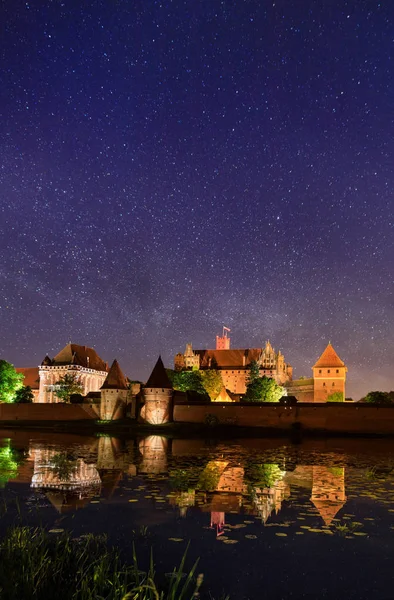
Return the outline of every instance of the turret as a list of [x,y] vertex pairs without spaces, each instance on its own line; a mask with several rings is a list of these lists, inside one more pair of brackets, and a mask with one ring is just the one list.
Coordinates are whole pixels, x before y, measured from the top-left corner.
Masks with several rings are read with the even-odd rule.
[[128,385],[127,380],[122,371],[116,359],[113,362],[105,381],[101,388],[101,399],[100,418],[103,420],[111,420],[123,418],[125,415],[125,410],[127,401]]
[[314,402],[326,402],[330,400],[331,395],[336,394],[336,399],[338,393],[342,394],[342,400],[345,400],[345,385],[347,368],[334,349],[330,342],[318,360],[313,367],[314,387]]
[[144,391],[145,404],[141,411],[141,416],[146,422],[154,424],[162,424],[172,421],[172,396],[173,390],[172,385],[168,377],[160,355],[156,364],[145,386]]
[[223,331],[222,336],[216,336],[216,350],[229,350],[230,348],[230,338],[227,334],[231,331],[228,327],[223,326]]

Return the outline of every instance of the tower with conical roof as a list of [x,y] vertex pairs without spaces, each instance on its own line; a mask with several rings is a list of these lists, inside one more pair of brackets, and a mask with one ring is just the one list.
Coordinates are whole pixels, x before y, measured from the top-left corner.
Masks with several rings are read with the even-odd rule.
[[127,401],[128,385],[127,380],[122,371],[117,360],[115,359],[112,364],[107,376],[101,388],[101,397],[100,418],[103,420],[112,420],[121,418],[125,416],[125,410]]
[[345,397],[345,385],[347,368],[334,349],[330,341],[321,356],[312,368],[314,381],[314,402],[327,402],[333,394],[341,393],[344,401]]
[[162,424],[172,421],[172,397],[173,389],[163,364],[161,357],[160,355],[144,389],[144,397],[145,403],[141,410],[141,416],[146,422],[154,424]]

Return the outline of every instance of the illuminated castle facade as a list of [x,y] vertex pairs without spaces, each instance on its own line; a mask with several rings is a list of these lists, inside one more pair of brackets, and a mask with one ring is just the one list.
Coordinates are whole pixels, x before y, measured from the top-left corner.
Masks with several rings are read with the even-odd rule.
[[269,341],[262,348],[251,348],[231,349],[228,329],[224,327],[223,336],[216,336],[216,349],[198,350],[193,351],[192,344],[188,342],[184,353],[179,353],[175,356],[174,363],[175,370],[194,369],[217,369],[221,374],[224,386],[229,391],[236,394],[245,394],[251,362],[258,363],[260,376],[266,376],[274,379],[278,384],[283,385],[292,380],[292,367],[285,361],[284,356],[280,351],[276,352]]
[[74,375],[82,387],[81,394],[97,401],[98,416],[104,420],[111,420],[123,417],[128,400],[132,401],[133,390],[115,358],[110,368],[107,363],[102,360],[94,349],[86,346],[69,343],[52,359],[46,355],[39,368],[18,369],[25,377],[26,385],[31,385],[34,396],[34,402],[45,403],[57,403],[62,401],[55,395],[60,378],[66,375]]
[[108,364],[102,360],[94,349],[85,346],[69,343],[52,359],[47,355],[42,362],[38,370],[39,380],[39,385],[38,402],[52,403],[60,401],[55,395],[56,385],[60,378],[67,374],[71,374],[76,376],[83,387],[82,396],[92,392],[99,391],[107,377],[109,369]]
[[[216,350],[193,350],[191,343],[187,343],[185,352],[176,354],[174,361],[174,367],[176,371],[199,369],[217,369],[221,374],[224,388],[232,393],[241,395],[246,392],[247,382],[251,364],[254,360],[258,364],[260,376],[264,376],[275,379],[278,384],[284,386],[289,396],[294,396],[301,402],[326,402],[335,397],[345,399],[345,387],[347,368],[330,343],[312,368],[313,378],[293,380],[293,368],[285,361],[284,356],[280,351],[276,352],[268,340],[263,348],[242,349],[231,349],[228,329],[224,328],[222,337],[216,336]],[[217,401],[230,401],[230,397],[222,389],[222,393],[218,396]]]

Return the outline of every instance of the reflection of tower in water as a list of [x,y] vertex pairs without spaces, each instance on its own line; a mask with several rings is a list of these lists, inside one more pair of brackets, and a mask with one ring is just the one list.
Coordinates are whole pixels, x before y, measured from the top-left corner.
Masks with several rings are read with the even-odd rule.
[[225,513],[223,512],[211,512],[211,520],[210,527],[212,528],[216,528],[217,537],[218,536],[222,535],[224,533],[225,517]]
[[345,472],[344,468],[331,468],[320,466],[313,466],[312,471],[313,478],[311,500],[319,512],[326,525],[330,525],[335,516],[344,505],[346,501],[345,490]]
[[140,441],[139,446],[139,450],[142,456],[142,459],[139,466],[139,472],[143,474],[159,474],[167,471],[167,461],[168,439],[163,436],[152,435]]
[[287,499],[290,494],[290,487],[286,482],[281,479],[274,483],[271,487],[262,488],[256,487],[254,490],[254,503],[259,516],[263,522],[265,524],[272,513],[278,514],[281,509],[283,500]]
[[119,439],[106,436],[99,437],[98,448],[97,466],[102,482],[102,492],[105,497],[110,498],[114,492],[123,476],[123,474],[127,469],[127,454],[123,452],[122,444]]

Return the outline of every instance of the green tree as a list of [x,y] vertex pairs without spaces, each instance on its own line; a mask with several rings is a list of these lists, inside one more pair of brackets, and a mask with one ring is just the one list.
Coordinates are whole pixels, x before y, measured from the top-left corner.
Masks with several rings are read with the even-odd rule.
[[30,386],[23,386],[16,392],[15,397],[15,403],[32,403],[34,399],[34,395]]
[[70,402],[70,396],[74,394],[80,394],[83,390],[83,386],[80,379],[77,375],[67,373],[61,377],[55,384],[55,395],[64,402]]
[[171,382],[173,386],[174,390],[184,391],[185,392],[189,391],[193,391],[206,397],[207,393],[204,387],[202,379],[202,372],[198,370],[192,370],[174,371],[167,368],[167,373]]
[[215,400],[219,394],[223,386],[223,382],[222,377],[220,371],[213,369],[208,369],[206,370],[202,370],[200,371],[202,387],[209,396],[211,400]]
[[23,386],[24,375],[17,373],[13,365],[4,360],[0,360],[0,402],[11,403],[15,401],[15,395],[18,390]]
[[249,365],[248,373],[246,379],[246,381],[247,385],[252,383],[256,380],[260,378],[260,368],[258,363],[256,360],[252,360],[250,364]]
[[377,391],[372,391],[367,394],[363,400],[363,401],[367,403],[380,404],[391,404],[392,400],[389,393],[385,392]]
[[328,396],[327,401],[328,402],[333,402],[335,403],[344,402],[344,397],[342,392],[335,392]]
[[247,389],[244,398],[246,400],[254,402],[278,402],[285,392],[284,388],[276,383],[274,379],[263,376],[256,379],[247,385]]

